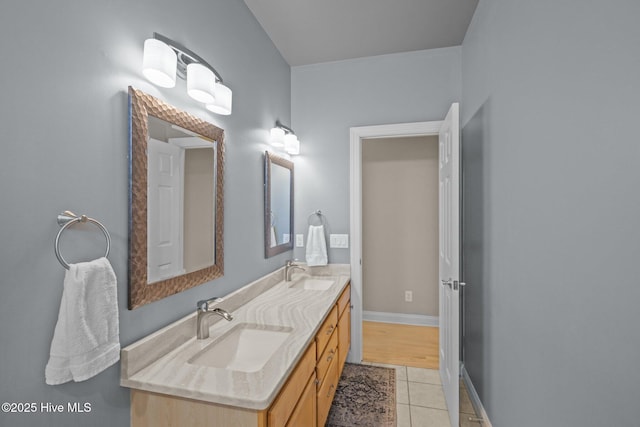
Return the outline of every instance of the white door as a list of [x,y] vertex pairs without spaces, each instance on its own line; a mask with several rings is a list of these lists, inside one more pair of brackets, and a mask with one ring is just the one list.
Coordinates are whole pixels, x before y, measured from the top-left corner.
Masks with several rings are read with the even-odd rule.
[[459,258],[459,236],[460,232],[459,221],[460,214],[459,197],[459,150],[460,146],[459,129],[459,104],[453,103],[443,123],[439,133],[439,277],[440,281],[439,292],[439,339],[440,343],[439,360],[440,373],[452,427],[459,426],[459,283],[460,279]]
[[148,263],[148,273],[147,282],[152,283],[182,274],[182,245],[180,240],[182,220],[181,216],[182,186],[181,149],[175,145],[153,139],[148,141],[148,182],[147,219],[148,247],[147,251]]

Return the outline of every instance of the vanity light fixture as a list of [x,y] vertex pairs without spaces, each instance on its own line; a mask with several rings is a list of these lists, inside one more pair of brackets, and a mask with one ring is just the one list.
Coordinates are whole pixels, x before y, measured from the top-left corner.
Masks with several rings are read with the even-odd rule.
[[283,148],[284,146],[285,130],[279,127],[275,127],[271,129],[270,134],[270,142],[273,147],[278,148]]
[[148,80],[161,87],[168,88],[174,87],[176,82],[176,75],[177,57],[174,51],[168,45],[157,39],[147,39],[144,44],[143,73]]
[[214,95],[215,101],[206,105],[207,109],[215,113],[223,115],[227,115],[231,114],[232,108],[232,91],[227,86],[223,85],[221,79],[220,82],[215,84],[214,91]]
[[146,40],[144,44],[143,73],[148,80],[161,87],[170,88],[175,86],[176,76],[187,80],[187,93],[194,99],[205,104],[207,109],[217,114],[228,115],[232,112],[232,91],[224,84],[221,76],[212,66],[199,56],[187,48],[166,37],[154,32],[153,38]]
[[202,103],[209,104],[215,101],[214,93],[215,77],[212,71],[208,68],[199,63],[191,63],[187,65],[187,92],[192,98]]
[[278,121],[276,121],[275,127],[271,129],[270,135],[270,143],[275,147],[280,149],[284,148],[284,151],[291,155],[298,155],[300,150],[300,142],[292,129],[282,124]]
[[298,139],[296,135],[294,134],[287,134],[286,136],[285,134],[284,148],[286,152],[292,155],[298,155],[299,153],[300,144]]

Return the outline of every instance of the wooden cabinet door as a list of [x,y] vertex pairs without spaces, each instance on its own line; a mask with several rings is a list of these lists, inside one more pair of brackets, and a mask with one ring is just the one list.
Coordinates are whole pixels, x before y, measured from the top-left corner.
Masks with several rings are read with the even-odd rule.
[[316,376],[312,374],[295,409],[285,427],[311,427],[315,426],[317,415],[317,411],[315,387]]
[[348,304],[339,320],[338,327],[338,356],[339,364],[338,371],[341,373],[345,363],[350,346],[351,330],[351,309]]
[[311,375],[315,372],[316,358],[316,353],[315,342],[312,343],[280,392],[278,396],[268,411],[268,427],[281,427],[285,426],[299,401],[300,396],[301,396],[311,376],[315,382],[315,375]]

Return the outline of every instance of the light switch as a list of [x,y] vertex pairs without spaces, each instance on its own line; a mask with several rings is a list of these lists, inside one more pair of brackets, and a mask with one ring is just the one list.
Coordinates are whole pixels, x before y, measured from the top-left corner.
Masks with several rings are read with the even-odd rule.
[[304,247],[304,235],[302,234],[296,234],[296,247]]
[[348,234],[330,234],[330,247],[333,248],[347,248],[349,247],[348,240]]

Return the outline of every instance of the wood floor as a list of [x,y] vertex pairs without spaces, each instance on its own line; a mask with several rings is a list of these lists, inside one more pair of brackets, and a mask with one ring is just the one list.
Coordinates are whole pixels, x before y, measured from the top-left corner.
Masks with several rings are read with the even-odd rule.
[[404,325],[363,321],[363,361],[407,366],[430,369],[439,369],[438,351],[439,343],[438,327]]

